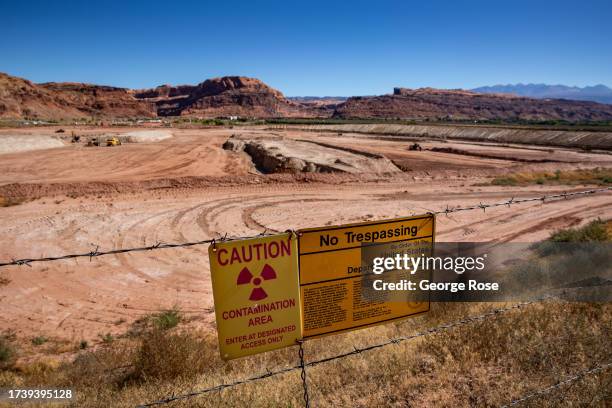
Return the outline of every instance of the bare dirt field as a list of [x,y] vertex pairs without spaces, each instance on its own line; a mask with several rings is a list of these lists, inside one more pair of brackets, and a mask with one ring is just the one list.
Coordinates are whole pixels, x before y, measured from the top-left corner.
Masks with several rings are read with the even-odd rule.
[[[411,141],[368,137],[364,135],[237,128],[171,129],[172,137],[108,147],[87,147],[82,143],[49,149],[3,154],[0,159],[0,196],[20,201],[20,204],[0,208],[0,260],[5,260],[85,252],[155,244],[199,240],[225,235],[236,236],[408,215],[459,206],[588,189],[594,186],[535,185],[508,187],[485,185],[492,177],[514,172],[547,171],[612,167],[612,155],[538,146],[508,146],[480,143],[434,141],[421,143],[423,151],[408,151]],[[14,330],[19,337],[45,336],[73,341],[100,341],[99,334],[124,334],[140,316],[177,305],[191,319],[189,324],[211,330],[215,326],[207,249],[204,245],[184,249],[167,249],[118,255],[2,268],[0,330]],[[466,241],[529,242],[543,239],[556,229],[581,225],[597,217],[612,218],[612,193],[558,200],[467,212],[438,217],[436,238],[441,241]],[[246,153],[224,150],[221,145],[233,134],[256,137],[271,135],[310,141],[384,155],[405,171],[389,174],[352,173],[264,175],[258,172]],[[122,134],[139,129],[74,128],[81,135]],[[35,129],[42,136],[52,136],[56,128]],[[448,152],[428,150],[436,147],[456,149]],[[23,130],[11,130],[5,134],[19,134]]]

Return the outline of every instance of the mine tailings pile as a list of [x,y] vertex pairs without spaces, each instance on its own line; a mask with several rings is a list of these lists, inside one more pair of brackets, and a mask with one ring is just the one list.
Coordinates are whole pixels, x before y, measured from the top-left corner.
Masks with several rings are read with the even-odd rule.
[[390,124],[350,124],[346,125],[318,125],[294,126],[305,130],[354,133],[373,134],[406,138],[411,140],[415,137],[420,137],[432,139],[448,139],[502,143],[513,143],[588,149],[612,150],[612,132],[588,131],[546,130],[521,128],[456,125],[412,125]]
[[223,149],[238,152],[244,152],[249,155],[255,167],[262,173],[329,173],[333,172],[352,173],[366,173],[385,174],[402,172],[392,162],[383,156],[351,149],[337,148],[331,145],[300,140],[276,137],[264,138],[244,138],[232,136],[223,145]]

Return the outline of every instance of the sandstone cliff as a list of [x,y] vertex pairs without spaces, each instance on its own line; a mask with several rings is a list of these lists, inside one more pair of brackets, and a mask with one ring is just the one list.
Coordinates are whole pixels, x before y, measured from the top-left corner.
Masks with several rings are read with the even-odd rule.
[[136,98],[156,103],[158,115],[163,116],[174,116],[219,117],[236,116],[252,118],[291,117],[312,117],[329,116],[331,112],[327,112],[323,109],[312,108],[286,99],[281,92],[270,87],[257,79],[237,76],[231,76],[206,80],[198,85],[173,87],[166,85],[147,90],[135,91]]
[[333,117],[348,118],[454,119],[488,120],[492,119],[511,120],[550,120],[589,121],[612,120],[612,105],[601,104],[592,102],[557,99],[533,99],[509,95],[493,94],[482,94],[461,90],[441,90],[429,88],[414,89],[395,88],[393,94],[369,97],[353,97],[337,106]]
[[156,115],[153,105],[136,99],[128,89],[76,83],[56,83],[36,84],[24,79],[0,73],[0,117],[20,119],[26,118],[39,119],[66,119],[88,117],[151,117]]
[[187,116],[210,118],[236,116],[244,118],[361,118],[446,120],[450,119],[485,120],[532,120],[607,121],[612,120],[612,105],[560,99],[537,99],[499,94],[484,94],[460,90],[443,90],[428,88],[417,89],[395,88],[393,94],[367,97],[351,97],[346,100],[324,101],[301,100],[297,98],[290,100],[277,90],[254,78],[235,76],[210,79],[199,84],[178,86],[164,85],[152,89],[136,90],[78,83],[53,83],[35,84],[27,80],[0,73],[0,118],[11,118],[68,119],[85,117],[104,118],[127,118],[165,116]]

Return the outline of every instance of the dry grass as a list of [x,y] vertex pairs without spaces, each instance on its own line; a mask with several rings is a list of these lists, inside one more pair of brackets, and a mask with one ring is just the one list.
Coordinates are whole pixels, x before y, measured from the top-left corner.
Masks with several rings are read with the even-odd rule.
[[547,172],[517,173],[502,177],[495,178],[491,181],[490,185],[507,186],[521,186],[537,184],[542,185],[612,185],[612,169],[608,168],[596,168],[588,170],[578,170]]
[[[461,407],[498,405],[554,383],[572,374],[610,360],[611,305],[546,302],[503,314],[490,319],[426,337],[308,368],[308,378],[313,406],[356,406],[367,407],[390,406],[413,407],[446,406]],[[60,365],[38,363],[5,372],[0,377],[0,387],[18,383],[22,386],[71,386],[77,389],[79,398],[75,405],[93,407],[128,406],[225,382],[297,364],[296,347],[225,363],[219,359],[215,335],[208,332],[183,332],[177,328],[170,330],[153,330],[136,339],[127,337],[93,351],[84,351],[72,362]],[[426,328],[498,307],[500,304],[435,304],[428,315],[391,324],[306,342],[306,360],[314,360]],[[303,406],[299,372],[294,372],[176,403],[170,406],[236,407]],[[610,371],[590,376],[535,402],[535,406],[558,406],[562,403],[569,405],[596,399],[594,406],[603,406],[601,400],[610,389]]]
[[161,329],[155,329],[145,335],[140,346],[133,359],[134,369],[128,380],[142,382],[161,380],[170,381],[185,378],[194,378],[219,366],[211,363],[219,360],[215,354],[216,350],[216,338],[212,337],[210,333],[168,333]]
[[[597,365],[612,362],[610,343],[612,324],[612,304],[576,303],[548,300],[426,336],[310,367],[307,372],[312,406],[395,407],[453,407],[498,406],[549,386]],[[49,358],[26,364],[15,364],[14,336],[8,334],[0,338],[0,352],[4,346],[8,353],[0,373],[0,387],[70,387],[76,389],[78,398],[71,405],[81,407],[127,407],[193,391],[298,364],[297,347],[289,348],[228,362],[220,361],[215,331],[194,331],[173,325],[178,312],[167,311],[145,317],[138,330],[91,349],[80,350],[74,360],[61,364]],[[397,337],[425,331],[429,328],[506,306],[499,303],[434,303],[429,313],[412,319],[305,342],[306,361],[318,360]],[[172,403],[170,407],[303,407],[301,379],[298,370],[289,373]],[[539,407],[582,406],[605,407],[612,389],[612,369],[587,376],[548,394],[529,401],[526,405]],[[597,220],[583,228],[557,232],[550,238],[574,241],[601,240],[611,224]]]

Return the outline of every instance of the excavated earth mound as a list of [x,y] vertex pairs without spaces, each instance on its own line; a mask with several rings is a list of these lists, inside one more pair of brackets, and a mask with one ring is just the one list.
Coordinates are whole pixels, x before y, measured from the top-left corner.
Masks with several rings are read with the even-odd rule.
[[263,173],[330,173],[334,172],[353,173],[372,173],[381,174],[402,172],[392,162],[383,156],[351,149],[337,148],[331,145],[311,142],[307,141],[282,138],[248,138],[232,137],[223,144],[223,149],[238,152],[245,152],[250,156],[256,168]]
[[[402,138],[452,139],[485,142],[527,144],[573,148],[590,149],[612,150],[612,132],[549,130],[532,129],[458,125],[413,125],[391,124],[342,124],[338,125],[318,125],[296,126],[292,127],[314,131],[345,132],[394,136]],[[281,125],[273,128],[283,128]]]
[[52,136],[40,135],[29,135],[17,134],[13,135],[9,134],[2,134],[0,137],[0,155],[5,154],[27,151],[48,149],[62,147],[66,145],[60,139]]

